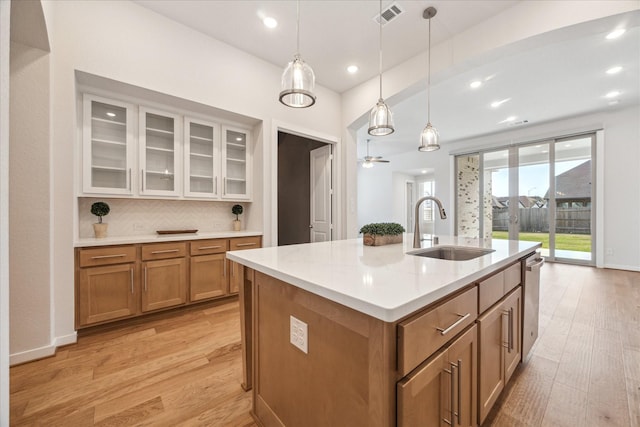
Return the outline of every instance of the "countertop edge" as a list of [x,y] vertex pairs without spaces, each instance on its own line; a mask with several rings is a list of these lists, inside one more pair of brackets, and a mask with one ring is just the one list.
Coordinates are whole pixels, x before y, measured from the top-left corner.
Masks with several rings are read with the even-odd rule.
[[101,238],[81,238],[74,241],[74,248],[89,247],[108,246],[129,244],[148,243],[195,240],[225,238],[234,238],[260,236],[264,235],[262,231],[255,231],[247,230],[245,231],[203,232],[195,233],[186,233],[176,234],[154,235],[126,236],[120,236]]
[[438,289],[393,308],[386,308],[319,285],[310,281],[252,261],[241,256],[247,251],[227,252],[227,258],[253,269],[320,296],[388,323],[396,322],[429,305],[471,284],[481,278],[497,271],[539,249],[541,245],[539,243],[530,248],[519,251],[473,273],[469,274]]

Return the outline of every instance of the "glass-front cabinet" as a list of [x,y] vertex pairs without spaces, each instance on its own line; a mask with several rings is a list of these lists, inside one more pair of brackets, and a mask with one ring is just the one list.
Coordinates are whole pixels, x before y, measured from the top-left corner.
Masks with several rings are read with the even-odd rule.
[[83,165],[82,191],[86,193],[93,193],[127,195],[133,194],[133,182],[132,169],[134,165],[135,148],[132,127],[134,120],[134,107],[130,104],[106,99],[85,93],[83,97],[83,147],[82,151]]
[[229,127],[223,127],[222,168],[223,182],[222,197],[230,199],[249,199],[251,192],[250,184],[251,158],[249,150],[250,134],[247,130]]
[[180,166],[181,130],[180,116],[156,110],[141,107],[139,113],[139,145],[140,175],[141,179],[140,194],[145,195],[152,195],[179,196],[181,191],[181,178],[182,170]]
[[218,182],[220,157],[219,136],[219,126],[213,123],[186,117],[185,122],[185,196],[204,198],[219,198]]

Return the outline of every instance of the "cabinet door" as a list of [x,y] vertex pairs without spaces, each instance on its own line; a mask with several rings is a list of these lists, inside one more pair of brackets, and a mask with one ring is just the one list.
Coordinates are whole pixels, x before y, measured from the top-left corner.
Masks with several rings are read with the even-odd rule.
[[506,335],[506,346],[504,347],[505,357],[505,383],[508,382],[519,363],[521,359],[521,287],[518,287],[514,292],[507,297],[503,304],[503,312],[506,315],[505,320],[507,322]]
[[241,285],[244,280],[244,266],[240,264],[235,262],[229,261],[230,267],[230,278],[229,293],[238,293]]
[[141,107],[139,114],[139,144],[140,176],[141,180],[140,193],[144,195],[177,196],[182,192],[181,147],[181,123],[177,115]]
[[84,326],[136,315],[135,282],[135,269],[134,264],[121,264],[80,269],[79,278],[78,301],[78,326]]
[[222,197],[228,199],[250,199],[251,191],[251,171],[250,134],[247,130],[227,127],[223,127],[222,132],[223,137],[222,142],[222,170],[223,180]]
[[145,312],[175,306],[186,303],[186,282],[187,278],[186,269],[186,259],[184,258],[161,260],[143,262],[143,278],[142,301],[141,310]]
[[190,301],[197,301],[226,295],[228,286],[226,270],[226,262],[225,253],[220,254],[206,255],[190,257]]
[[451,376],[447,361],[447,355],[445,351],[434,356],[431,360],[420,366],[412,373],[406,377],[397,384],[397,427],[432,426],[445,426],[451,424],[451,413],[449,403],[451,392]]
[[127,195],[133,194],[134,177],[132,173],[135,153],[132,126],[134,119],[134,107],[130,104],[111,100],[87,94],[83,95],[83,135],[82,158],[82,191],[89,194],[93,193]]
[[477,359],[478,351],[477,326],[475,325],[451,344],[447,352],[447,356],[449,368],[453,373],[453,402],[452,404],[455,416],[454,425],[468,427],[477,425]]
[[478,320],[479,352],[478,360],[479,372],[479,383],[478,387],[479,393],[479,419],[481,425],[484,421],[490,410],[505,386],[505,356],[504,347],[506,344],[506,317],[503,304],[499,303],[483,315]]
[[185,196],[204,198],[219,198],[219,192],[219,166],[220,162],[219,131],[218,126],[212,123],[185,117]]

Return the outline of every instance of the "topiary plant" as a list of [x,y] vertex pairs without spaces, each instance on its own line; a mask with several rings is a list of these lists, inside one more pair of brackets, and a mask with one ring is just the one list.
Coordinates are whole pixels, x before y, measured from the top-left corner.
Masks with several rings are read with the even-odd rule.
[[364,234],[375,235],[397,235],[401,234],[406,231],[403,226],[397,223],[371,223],[364,226],[360,229],[360,233]]
[[110,211],[110,208],[108,204],[104,202],[96,202],[92,204],[91,209],[91,213],[99,217],[99,221],[98,223],[102,224],[102,217],[108,215]]
[[235,214],[236,216],[236,221],[238,221],[238,215],[242,214],[243,212],[243,208],[241,205],[237,204],[232,206],[232,214]]

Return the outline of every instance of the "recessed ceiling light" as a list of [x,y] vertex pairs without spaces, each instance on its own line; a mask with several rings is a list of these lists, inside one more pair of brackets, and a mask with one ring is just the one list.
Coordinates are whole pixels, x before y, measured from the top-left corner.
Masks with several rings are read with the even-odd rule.
[[548,150],[543,150],[542,153],[548,153]]
[[358,66],[354,65],[351,65],[347,67],[347,71],[351,74],[352,74],[356,73],[359,69]]
[[268,28],[276,28],[278,24],[277,20],[274,18],[270,17],[266,17],[264,18],[263,19],[263,24]]
[[503,104],[503,103],[507,102],[512,98],[507,98],[498,101],[492,102],[491,105],[492,108],[496,108]]
[[111,112],[107,112],[106,115],[110,117],[115,117],[116,115],[115,113]]
[[620,66],[614,66],[606,71],[607,74],[615,74],[619,73],[622,69],[622,67]]
[[474,89],[480,87],[482,84],[482,82],[478,80],[477,80],[470,83],[470,87]]
[[423,174],[426,174],[427,172],[427,170],[421,170],[422,175]]
[[565,146],[566,147],[570,147],[573,146],[569,143],[566,143]]
[[604,96],[607,98],[614,98],[620,95],[620,92],[618,91],[611,91]]
[[606,36],[606,39],[615,39],[621,36],[626,31],[624,28],[620,28],[613,31]]
[[518,118],[515,116],[510,116],[508,117],[502,121],[499,122],[499,124],[511,122],[516,120]]

